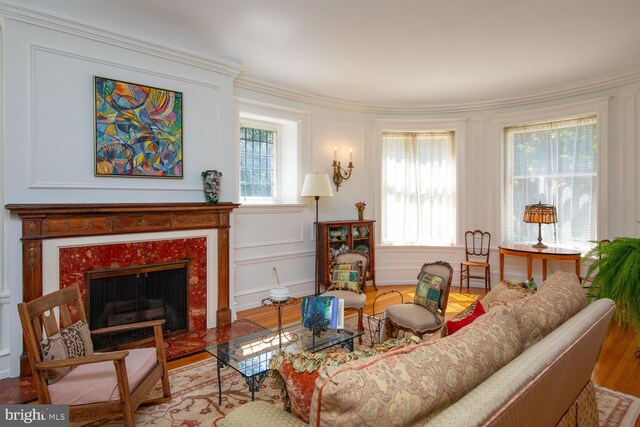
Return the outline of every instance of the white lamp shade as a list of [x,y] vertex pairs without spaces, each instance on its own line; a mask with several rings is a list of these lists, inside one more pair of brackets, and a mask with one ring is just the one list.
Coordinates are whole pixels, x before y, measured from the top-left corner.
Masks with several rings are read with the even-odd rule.
[[322,197],[333,197],[333,193],[331,187],[331,183],[328,174],[308,173],[305,177],[301,193],[301,197],[313,197],[317,196]]

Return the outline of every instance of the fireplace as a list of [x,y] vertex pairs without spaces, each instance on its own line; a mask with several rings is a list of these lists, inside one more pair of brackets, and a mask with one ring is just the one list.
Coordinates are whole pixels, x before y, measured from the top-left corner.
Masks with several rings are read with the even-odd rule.
[[[215,320],[214,326],[222,326],[231,323],[231,310],[229,306],[229,265],[229,242],[230,212],[239,205],[225,202],[212,205],[201,203],[55,204],[10,204],[5,206],[12,214],[19,216],[22,222],[22,257],[23,301],[27,302],[43,295],[43,243],[60,239],[111,236],[147,233],[157,233],[215,229],[217,242],[216,261],[217,278],[211,292],[217,294],[210,311]],[[207,283],[204,292],[188,291],[195,299],[188,299],[189,314],[189,332],[196,330],[201,321],[204,328],[207,322]],[[29,375],[31,370],[24,352],[21,356],[21,375]],[[143,264],[167,262],[166,260],[146,260]],[[84,274],[80,273],[74,282],[84,282]],[[193,273],[188,273],[188,288],[192,288],[191,283]],[[93,266],[92,270],[112,267],[108,266]],[[143,256],[158,252],[139,251]],[[203,307],[195,306],[191,301],[198,301]],[[115,268],[131,266],[119,264]],[[61,280],[59,287],[64,286]],[[194,270],[191,264],[189,270]]]
[[[91,330],[164,318],[163,332],[165,337],[187,332],[188,327],[187,275],[189,260],[175,262],[102,270],[94,270],[85,272],[87,316]],[[124,344],[138,343],[154,336],[152,327],[141,329],[94,336],[93,341],[95,350],[104,350],[113,349]]]

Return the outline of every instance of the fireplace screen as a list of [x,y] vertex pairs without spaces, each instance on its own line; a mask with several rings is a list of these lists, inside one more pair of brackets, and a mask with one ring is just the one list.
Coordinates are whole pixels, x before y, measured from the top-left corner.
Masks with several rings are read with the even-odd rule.
[[[165,319],[163,330],[165,337],[188,331],[187,280],[188,260],[161,264],[86,272],[87,294],[87,316],[91,330],[158,319]],[[151,327],[136,330],[91,336],[96,350],[112,349],[124,344],[135,343],[149,339],[154,335]]]

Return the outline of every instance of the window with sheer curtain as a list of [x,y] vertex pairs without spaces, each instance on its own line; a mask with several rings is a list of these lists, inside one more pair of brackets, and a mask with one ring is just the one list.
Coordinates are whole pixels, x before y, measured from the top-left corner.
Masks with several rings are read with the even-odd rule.
[[383,245],[455,245],[456,227],[456,168],[455,135],[454,131],[438,131],[436,132],[383,132],[382,138],[381,217],[381,241]]
[[587,250],[593,245],[589,242],[596,239],[597,209],[597,116],[518,126],[506,127],[504,133],[503,240],[511,242],[536,242],[538,233],[537,225],[523,222],[524,205],[539,203],[556,205],[558,224],[542,224],[542,238],[545,243],[563,247]]

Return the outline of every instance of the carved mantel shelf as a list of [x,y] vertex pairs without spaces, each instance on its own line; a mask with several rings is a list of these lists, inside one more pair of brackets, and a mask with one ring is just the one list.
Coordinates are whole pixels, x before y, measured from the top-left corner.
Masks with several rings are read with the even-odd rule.
[[22,221],[23,301],[28,302],[42,295],[42,241],[47,239],[71,237],[202,229],[218,229],[218,307],[216,315],[218,327],[231,322],[231,312],[229,308],[229,242],[230,212],[239,205],[232,203],[221,203],[214,205],[199,203],[137,203],[135,204],[10,204],[5,206],[11,213],[19,216]]

